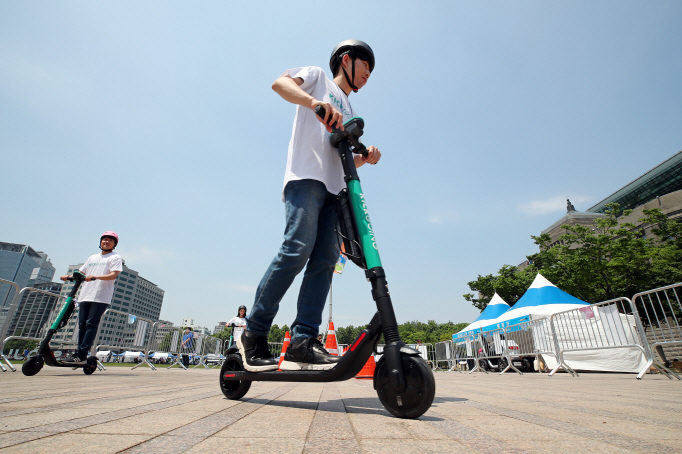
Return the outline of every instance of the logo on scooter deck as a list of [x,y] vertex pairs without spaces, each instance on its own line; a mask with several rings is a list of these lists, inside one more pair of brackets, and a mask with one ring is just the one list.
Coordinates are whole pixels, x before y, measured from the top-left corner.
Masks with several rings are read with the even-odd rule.
[[364,213],[364,218],[367,223],[367,226],[369,231],[372,244],[375,250],[378,250],[375,237],[369,216],[367,206],[364,197],[363,192],[358,195],[360,196],[362,209]]

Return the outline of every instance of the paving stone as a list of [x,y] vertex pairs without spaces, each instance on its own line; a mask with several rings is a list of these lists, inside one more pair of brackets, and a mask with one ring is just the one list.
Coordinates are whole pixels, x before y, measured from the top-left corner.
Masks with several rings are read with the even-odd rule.
[[280,452],[295,453],[449,453],[464,449],[470,453],[583,452],[617,453],[682,452],[678,441],[682,428],[682,419],[677,417],[682,399],[682,385],[661,377],[648,375],[638,382],[632,374],[582,374],[578,379],[562,373],[550,378],[543,374],[482,374],[436,373],[436,397],[430,410],[418,420],[395,419],[380,403],[369,379],[326,384],[310,383],[254,382],[248,394],[238,401],[225,399],[217,385],[218,370],[193,369],[149,370],[112,367],[89,376],[69,370],[45,368],[33,378],[14,373],[0,374],[3,393],[0,402],[0,454],[7,452],[93,452],[153,453]]

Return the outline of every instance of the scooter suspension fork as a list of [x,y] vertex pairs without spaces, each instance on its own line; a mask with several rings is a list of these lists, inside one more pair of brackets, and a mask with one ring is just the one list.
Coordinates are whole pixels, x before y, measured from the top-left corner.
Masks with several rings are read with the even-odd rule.
[[402,365],[401,348],[405,346],[399,335],[398,325],[396,320],[384,271],[382,267],[375,267],[365,271],[366,275],[372,286],[372,295],[381,318],[385,343],[384,351],[383,352],[391,381],[397,391],[402,392],[406,387],[406,383]]

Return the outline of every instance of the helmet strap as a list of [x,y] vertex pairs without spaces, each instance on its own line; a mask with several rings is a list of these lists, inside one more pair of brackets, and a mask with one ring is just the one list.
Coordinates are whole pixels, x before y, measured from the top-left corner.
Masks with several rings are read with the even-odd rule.
[[353,92],[357,93],[359,89],[354,85],[354,75],[355,59],[351,52],[347,53],[350,59],[351,57],[352,65],[352,79],[350,78],[349,77],[345,69],[346,68],[343,68],[341,59],[340,57],[340,62],[341,70],[342,68],[346,80]]

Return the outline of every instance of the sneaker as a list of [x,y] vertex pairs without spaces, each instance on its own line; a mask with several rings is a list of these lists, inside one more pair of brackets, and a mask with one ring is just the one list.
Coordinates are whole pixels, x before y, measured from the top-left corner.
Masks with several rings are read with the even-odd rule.
[[285,354],[284,359],[280,367],[283,370],[328,370],[334,367],[340,361],[341,357],[329,354],[317,338],[306,338],[290,343]]
[[250,372],[260,372],[274,370],[278,369],[278,359],[275,359],[269,349],[266,336],[247,336],[245,331],[237,340],[237,345],[243,361],[244,368]]
[[64,360],[61,361],[65,364],[78,366],[85,365],[87,364],[87,363],[86,359],[83,359],[76,355],[66,357]]

